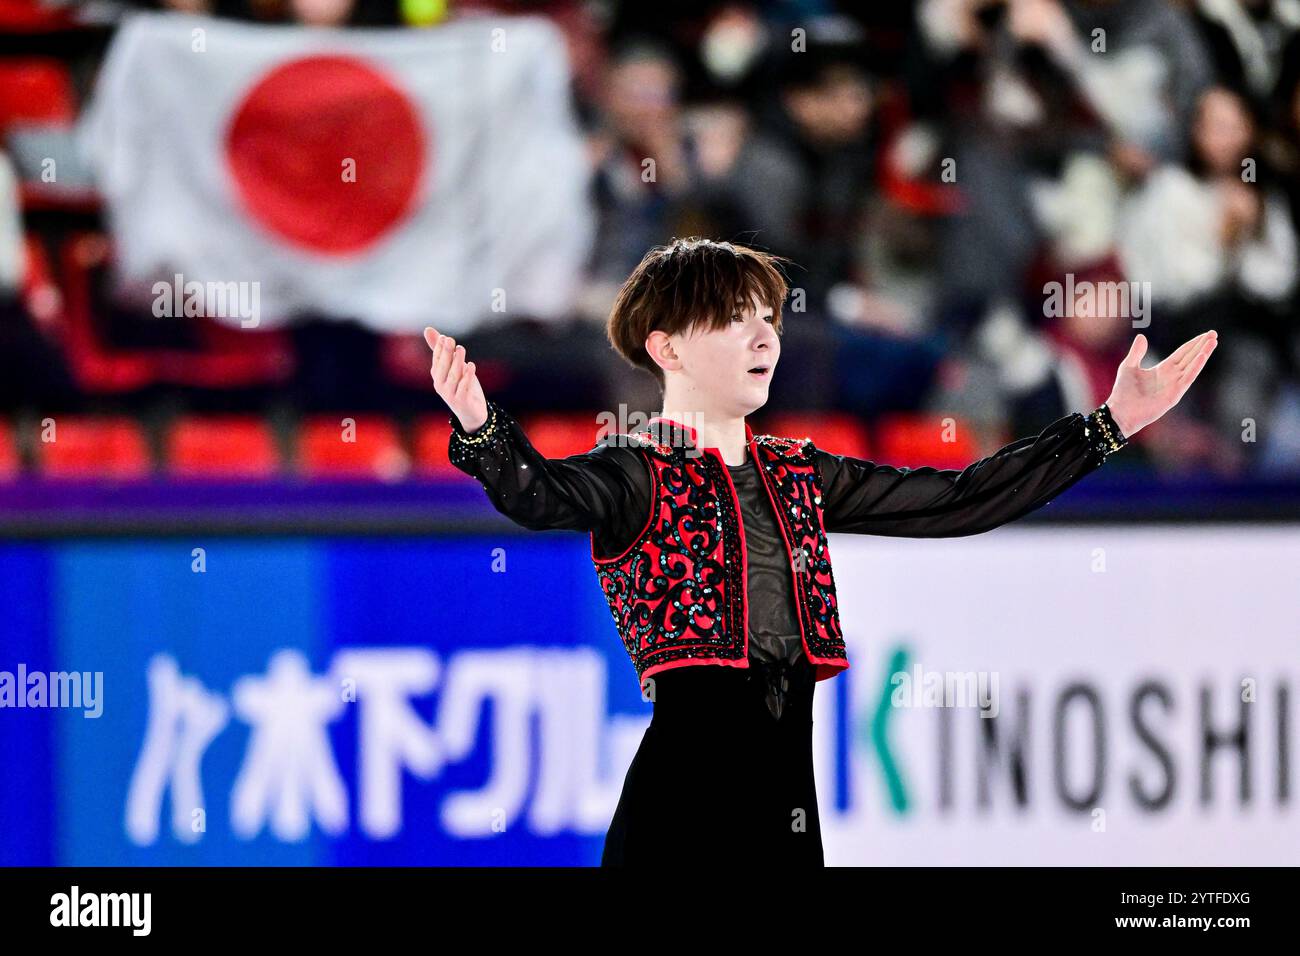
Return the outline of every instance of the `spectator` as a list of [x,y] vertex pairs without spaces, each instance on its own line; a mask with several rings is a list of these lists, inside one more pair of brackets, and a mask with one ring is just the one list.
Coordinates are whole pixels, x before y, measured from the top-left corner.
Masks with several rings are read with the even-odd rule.
[[1268,95],[1276,84],[1284,64],[1284,49],[1288,40],[1300,26],[1300,4],[1293,0],[1180,0],[1188,9],[1210,55],[1218,78],[1231,87],[1249,91],[1251,96],[1262,98]]
[[1257,166],[1256,121],[1244,97],[1223,87],[1213,87],[1200,98],[1192,132],[1193,156],[1190,169],[1169,165],[1159,168],[1127,203],[1122,213],[1120,250],[1129,279],[1151,283],[1154,318],[1148,334],[1155,347],[1167,351],[1177,346],[1191,329],[1225,328],[1225,352],[1214,370],[1207,367],[1206,386],[1193,401],[1202,408],[1211,404],[1224,433],[1234,434],[1246,418],[1258,420],[1272,403],[1289,360],[1286,343],[1292,338],[1293,318],[1289,315],[1297,280],[1297,245],[1294,225],[1283,193],[1269,182],[1266,170]]

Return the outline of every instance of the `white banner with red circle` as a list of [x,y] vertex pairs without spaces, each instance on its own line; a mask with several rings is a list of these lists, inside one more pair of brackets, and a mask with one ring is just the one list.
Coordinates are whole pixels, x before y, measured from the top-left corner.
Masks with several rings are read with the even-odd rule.
[[149,13],[131,17],[114,37],[83,126],[83,142],[102,191],[117,248],[119,273],[128,282],[255,284],[262,325],[282,325],[300,313],[359,321],[379,332],[416,331],[429,322],[454,335],[500,315],[553,319],[568,315],[594,233],[589,164],[572,109],[565,38],[542,17],[474,17],[428,29],[335,30],[246,24],[204,17]]

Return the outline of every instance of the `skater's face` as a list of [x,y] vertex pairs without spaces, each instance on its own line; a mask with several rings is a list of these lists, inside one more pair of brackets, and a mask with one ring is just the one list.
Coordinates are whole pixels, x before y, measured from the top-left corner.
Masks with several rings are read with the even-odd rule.
[[[771,381],[780,355],[780,339],[774,324],[774,309],[755,297],[745,309],[737,308],[726,328],[712,330],[699,326],[670,338],[682,372],[694,393],[714,399],[707,403],[713,407],[725,406],[740,414],[746,414],[766,404]],[[762,372],[750,371],[762,367]]]

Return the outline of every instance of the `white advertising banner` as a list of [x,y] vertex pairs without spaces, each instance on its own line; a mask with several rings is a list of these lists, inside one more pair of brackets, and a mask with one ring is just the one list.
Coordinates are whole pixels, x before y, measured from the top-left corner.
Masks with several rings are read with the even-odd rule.
[[815,720],[818,789],[827,865],[1295,865],[1300,862],[1300,812],[1294,770],[1300,721],[1300,526],[1134,527],[1009,528],[963,539],[925,540],[834,535],[831,541],[838,595],[852,667],[836,680],[819,684]]

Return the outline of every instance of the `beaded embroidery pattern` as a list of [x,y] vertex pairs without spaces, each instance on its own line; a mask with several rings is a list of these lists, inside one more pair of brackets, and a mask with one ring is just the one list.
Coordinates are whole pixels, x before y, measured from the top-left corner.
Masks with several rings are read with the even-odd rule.
[[[616,626],[637,673],[638,681],[658,670],[699,660],[745,667],[745,600],[740,519],[730,483],[717,457],[706,453],[687,455],[685,435],[669,422],[652,424],[648,430],[612,439],[643,451],[652,473],[652,521],[621,556],[597,558],[593,539],[593,561]],[[810,660],[831,674],[848,666],[839,618],[811,440],[754,436],[755,455],[793,566],[798,617]],[[796,565],[793,555],[803,549],[804,559]]]

